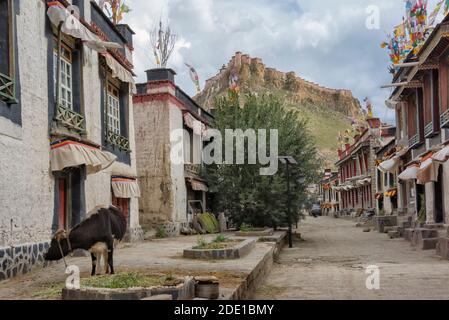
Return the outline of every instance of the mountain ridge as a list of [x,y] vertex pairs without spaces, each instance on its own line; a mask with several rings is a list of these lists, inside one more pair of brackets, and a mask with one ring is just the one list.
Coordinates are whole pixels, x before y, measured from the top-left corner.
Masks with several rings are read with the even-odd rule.
[[338,132],[343,131],[351,127],[351,119],[360,116],[361,105],[359,100],[355,98],[350,90],[344,89],[332,89],[306,80],[298,76],[293,72],[282,72],[266,66],[260,58],[253,58],[238,51],[230,60],[227,65],[223,65],[217,74],[206,81],[204,89],[193,98],[201,105],[208,110],[213,108],[214,99],[227,94],[232,79],[239,88],[241,93],[274,93],[282,97],[285,101],[285,105],[291,108],[299,109],[310,121],[309,129],[316,140],[319,153],[325,161],[327,166],[331,166],[336,159],[337,140]]

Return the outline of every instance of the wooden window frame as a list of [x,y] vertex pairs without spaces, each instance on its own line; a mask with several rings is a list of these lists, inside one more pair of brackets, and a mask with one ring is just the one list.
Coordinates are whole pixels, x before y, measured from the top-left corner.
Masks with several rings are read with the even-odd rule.
[[13,104],[17,103],[16,95],[15,88],[16,90],[15,75],[15,20],[14,5],[13,0],[5,0],[7,7],[7,14],[8,18],[7,25],[7,34],[8,42],[7,40],[8,62],[8,70],[4,73],[0,73],[0,85],[3,89],[0,92],[0,99],[8,104]]
[[[65,43],[61,43],[61,56],[60,75],[57,74],[58,50],[57,40],[55,49],[54,47],[53,56],[54,62],[53,66],[54,70],[54,90],[56,96],[57,84],[57,77],[60,76],[60,87],[59,89],[60,99],[59,103],[64,107],[73,111],[74,109],[74,96],[73,91],[74,87],[73,82],[73,49]],[[71,71],[67,72],[68,68]],[[65,98],[63,97],[65,92]]]
[[106,92],[107,96],[106,101],[106,110],[108,130],[113,132],[118,135],[121,135],[121,131],[120,102],[120,91],[116,85],[112,81],[108,81],[107,86]]

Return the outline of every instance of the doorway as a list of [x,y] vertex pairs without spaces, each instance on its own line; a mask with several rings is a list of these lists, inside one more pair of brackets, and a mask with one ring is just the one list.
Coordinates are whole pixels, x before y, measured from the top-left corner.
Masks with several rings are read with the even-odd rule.
[[126,220],[128,228],[130,224],[129,218],[130,214],[130,199],[120,198],[116,198],[113,194],[112,197],[112,204],[120,209]]
[[85,173],[84,167],[78,167],[74,168],[68,168],[63,171],[55,173],[55,203],[54,216],[52,229],[53,233],[59,229],[63,229],[67,230],[71,229],[82,221],[85,216],[85,193],[84,189]]
[[426,222],[426,203],[425,186],[420,184],[416,184],[416,209],[418,221],[422,222],[422,223]]
[[444,197],[443,176],[443,167],[439,165],[438,176],[438,180],[435,184],[434,200],[435,202],[435,222],[438,223],[443,223],[445,222],[444,211]]

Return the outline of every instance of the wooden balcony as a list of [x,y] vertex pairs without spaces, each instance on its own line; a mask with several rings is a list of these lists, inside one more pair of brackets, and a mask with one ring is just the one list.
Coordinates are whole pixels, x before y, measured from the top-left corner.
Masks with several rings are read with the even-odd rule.
[[409,147],[411,148],[415,148],[420,145],[420,141],[419,134],[417,134],[415,135],[409,139]]
[[16,103],[15,94],[15,86],[14,79],[8,76],[1,73],[0,74],[0,100],[4,101],[7,103]]
[[106,138],[107,142],[114,146],[118,148],[122,151],[129,152],[131,151],[130,146],[129,139],[126,138],[109,130],[107,132]]
[[424,132],[425,138],[431,138],[436,135],[436,134],[433,122],[431,122],[425,126]]
[[72,110],[61,105],[58,105],[56,109],[56,114],[55,118],[57,122],[71,130],[78,132],[76,133],[81,133],[85,132],[85,117],[80,114]]
[[444,128],[449,128],[449,109],[448,109],[440,115],[441,127]]
[[200,176],[201,172],[201,165],[185,164],[185,172],[188,174],[199,176]]

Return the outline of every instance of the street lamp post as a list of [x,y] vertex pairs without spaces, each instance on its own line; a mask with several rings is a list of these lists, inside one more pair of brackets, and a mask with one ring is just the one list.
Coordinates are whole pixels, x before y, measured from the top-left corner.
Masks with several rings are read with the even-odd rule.
[[286,166],[287,189],[287,203],[288,225],[288,232],[289,248],[293,248],[292,227],[291,203],[290,181],[290,165],[295,165],[298,163],[297,162],[293,157],[289,156],[281,156],[280,158],[279,156],[279,161]]

